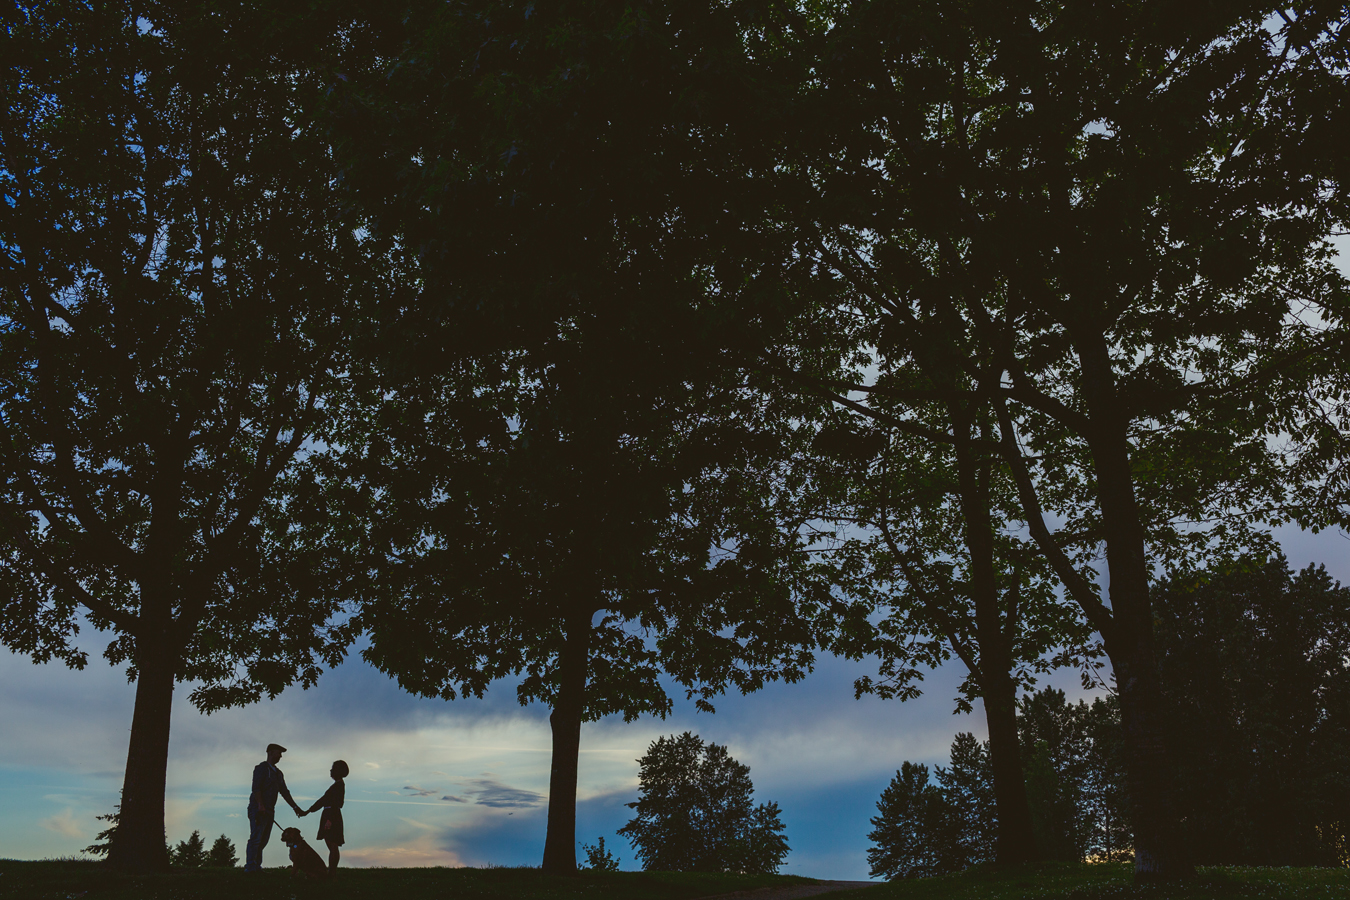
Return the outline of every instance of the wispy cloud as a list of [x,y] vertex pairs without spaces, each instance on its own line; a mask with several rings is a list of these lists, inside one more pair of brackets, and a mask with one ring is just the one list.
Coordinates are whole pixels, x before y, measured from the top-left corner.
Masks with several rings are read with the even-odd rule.
[[437,793],[439,789],[424,789],[419,786],[413,785],[405,785],[403,790],[412,792],[409,796],[432,796]]
[[481,778],[470,782],[471,786],[465,793],[476,798],[477,804],[495,808],[528,808],[541,805],[546,799],[544,795],[531,791],[511,787],[491,779]]
[[37,822],[39,826],[68,838],[83,838],[86,834],[77,821],[72,810],[68,808],[61,812],[49,817],[42,819]]
[[453,795],[446,795],[441,797],[441,800],[459,803],[464,803],[468,802],[466,798]]

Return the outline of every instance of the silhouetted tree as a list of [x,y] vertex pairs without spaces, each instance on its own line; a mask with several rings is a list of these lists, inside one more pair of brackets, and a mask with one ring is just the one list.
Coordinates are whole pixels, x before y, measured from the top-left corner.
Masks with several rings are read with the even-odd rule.
[[98,856],[106,856],[116,833],[120,816],[120,803],[112,813],[96,816],[96,820],[107,822],[108,827],[98,832],[95,838],[95,842],[81,851],[85,853]]
[[1038,839],[1049,859],[1076,861],[1086,858],[1107,859],[1128,859],[1132,842],[1126,803],[1118,699],[1114,694],[1088,702],[1068,703],[1063,690],[1047,688],[1021,699],[1019,713],[1020,735],[1027,763],[1028,793]]
[[1112,861],[1128,860],[1132,855],[1133,836],[1129,818],[1129,806],[1125,795],[1126,785],[1118,696],[1113,694],[1095,699],[1086,710],[1083,729],[1087,737],[1088,747],[1083,761],[1079,800],[1079,810],[1086,855],[1089,859]]
[[[1004,526],[1020,516],[1014,486],[988,437],[993,422],[973,409],[934,403],[925,415],[904,416],[882,398],[873,398],[869,408],[877,421],[871,428],[850,432],[839,426],[816,441],[822,451],[842,457],[833,476],[844,482],[836,513],[846,525],[866,528],[870,536],[849,541],[842,550],[844,587],[880,613],[874,628],[838,629],[835,650],[857,658],[870,653],[881,659],[880,678],[861,677],[854,689],[904,699],[916,695],[924,666],[935,666],[954,654],[967,668],[957,709],[970,712],[976,698],[982,699],[989,730],[994,792],[1000,809],[997,857],[1003,863],[1021,863],[1039,856],[1027,801],[1016,714],[1017,690],[1031,685],[1036,674],[1065,664],[1089,665],[1095,652],[1083,617],[1056,594],[1054,577],[1034,544]],[[858,446],[868,439],[885,447],[856,457]],[[935,346],[941,338],[916,334],[917,342]]]
[[213,843],[205,859],[205,865],[215,867],[234,867],[237,863],[238,859],[235,846],[226,835],[221,834]]
[[1186,836],[1199,863],[1294,866],[1346,864],[1343,847],[1350,796],[1345,774],[1350,760],[1350,590],[1333,581],[1320,565],[1293,573],[1282,555],[1263,561],[1237,561],[1176,576],[1156,588],[1159,656],[1167,687],[1169,747],[1178,763],[1177,801],[1187,818]]
[[242,3],[187,8],[179,4],[43,2],[9,6],[0,35],[4,104],[0,119],[0,474],[0,638],[12,650],[82,668],[86,659],[75,638],[82,620],[116,635],[104,655],[125,666],[137,689],[120,810],[108,849],[109,862],[138,869],[165,868],[164,795],[172,698],[177,681],[196,681],[191,702],[207,711],[274,695],[295,680],[309,686],[342,649],[324,625],[343,597],[324,535],[342,510],[313,503],[322,472],[305,462],[347,366],[347,333],[360,320],[354,303],[367,287],[365,261],[372,246],[338,210],[335,167],[314,115],[328,83],[329,60],[307,23],[292,31]]
[[656,739],[639,762],[639,800],[627,805],[637,813],[618,833],[629,839],[646,870],[675,871],[774,873],[780,868],[789,850],[776,803],[752,804],[753,785],[747,767],[730,757],[725,746],[705,742],[689,732]]
[[618,871],[619,867],[618,861],[605,846],[605,840],[602,835],[594,845],[582,844],[582,850],[587,860],[585,868],[591,871],[604,872]]
[[971,733],[959,733],[950,748],[950,767],[936,767],[934,783],[930,783],[927,766],[905,761],[878,802],[879,815],[871,820],[874,830],[868,835],[873,844],[868,853],[871,875],[891,879],[925,877],[958,871],[975,864],[994,861],[1000,818],[994,795],[994,782],[988,742],[978,742]]
[[171,865],[180,868],[200,868],[208,864],[208,858],[204,843],[199,831],[195,829],[187,840],[182,841],[171,851],[170,858]]
[[927,877],[957,871],[963,867],[956,849],[955,830],[958,824],[937,786],[929,783],[927,766],[905,761],[878,801],[879,815],[871,819],[874,828],[869,837],[873,844],[868,853],[871,876],[895,879]]
[[518,697],[548,703],[554,740],[544,869],[574,871],[576,766],[582,722],[610,713],[663,715],[670,703],[656,675],[664,669],[704,704],[728,685],[751,691],[770,678],[797,679],[809,666],[816,637],[811,608],[835,604],[805,552],[814,539],[786,464],[810,436],[800,399],[778,409],[746,382],[739,364],[744,345],[768,340],[796,301],[767,285],[758,308],[731,302],[712,288],[702,235],[727,216],[711,199],[709,169],[687,163],[695,149],[715,146],[716,117],[747,53],[736,15],[718,7],[581,2],[524,9],[512,3],[406,4],[407,40],[384,76],[337,91],[346,186],[386,232],[417,252],[419,289],[386,310],[368,372],[382,401],[376,410],[354,409],[340,443],[361,461],[378,596],[353,624],[372,635],[367,657],[411,691],[448,698],[482,692],[493,678],[521,674]]
[[[1330,150],[1346,119],[1338,98],[1343,11],[1309,4],[1292,13],[1250,5],[1205,6],[1178,18],[1166,4],[1064,5],[936,1],[914,4],[856,3],[835,18],[818,76],[817,153],[806,163],[837,226],[804,228],[801,249],[852,288],[859,319],[869,321],[882,375],[812,382],[855,410],[877,396],[916,410],[939,401],[989,409],[1000,427],[983,440],[1000,443],[1032,537],[1103,642],[1119,684],[1137,879],[1169,879],[1189,876],[1167,753],[1149,586],[1152,568],[1203,550],[1206,541],[1243,545],[1245,519],[1299,514],[1306,522],[1343,515],[1322,496],[1296,496],[1308,479],[1292,472],[1267,435],[1286,427],[1320,450],[1333,444],[1318,397],[1340,395],[1318,379],[1335,379],[1347,286],[1330,262],[1328,238],[1344,222],[1343,159]],[[944,369],[961,377],[925,382],[921,345],[944,349]],[[1104,548],[1109,568],[1109,605],[1093,580],[1092,562]]]

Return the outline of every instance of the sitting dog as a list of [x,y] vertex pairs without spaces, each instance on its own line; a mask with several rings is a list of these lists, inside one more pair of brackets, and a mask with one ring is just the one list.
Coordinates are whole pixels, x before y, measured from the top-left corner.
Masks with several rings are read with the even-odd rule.
[[293,826],[282,830],[281,839],[291,849],[289,854],[293,871],[304,873],[308,877],[322,880],[328,878],[329,874],[327,865],[317,852],[304,840],[299,829]]

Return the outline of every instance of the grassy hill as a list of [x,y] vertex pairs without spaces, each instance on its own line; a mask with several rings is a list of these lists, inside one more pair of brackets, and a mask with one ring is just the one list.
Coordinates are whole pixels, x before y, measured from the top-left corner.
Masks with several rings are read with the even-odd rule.
[[810,879],[787,876],[636,872],[586,873],[573,877],[548,876],[533,868],[473,868],[342,869],[330,883],[312,883],[281,868],[248,875],[240,869],[181,870],[154,876],[132,876],[116,872],[99,861],[28,861],[0,860],[0,899],[7,900],[257,900],[441,900],[655,900],[681,900],[772,885],[810,883]]
[[[682,900],[765,887],[811,883],[811,879],[789,876],[633,872],[586,873],[570,878],[548,876],[529,868],[342,869],[331,884],[312,883],[277,868],[249,876],[240,870],[188,870],[153,876],[128,876],[91,861],[0,861],[0,900],[247,900],[590,900]],[[828,894],[829,900],[1350,900],[1350,869],[1203,868],[1193,882],[1173,887],[1135,887],[1128,865],[1043,864],[1008,870],[981,867],[956,875],[887,884],[856,891]]]

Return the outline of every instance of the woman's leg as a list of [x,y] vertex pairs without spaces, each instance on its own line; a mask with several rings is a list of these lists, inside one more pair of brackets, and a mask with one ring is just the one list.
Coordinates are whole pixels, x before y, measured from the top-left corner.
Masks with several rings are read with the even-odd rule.
[[340,857],[340,844],[331,839],[327,839],[326,842],[329,849],[329,871],[332,872],[336,870]]

